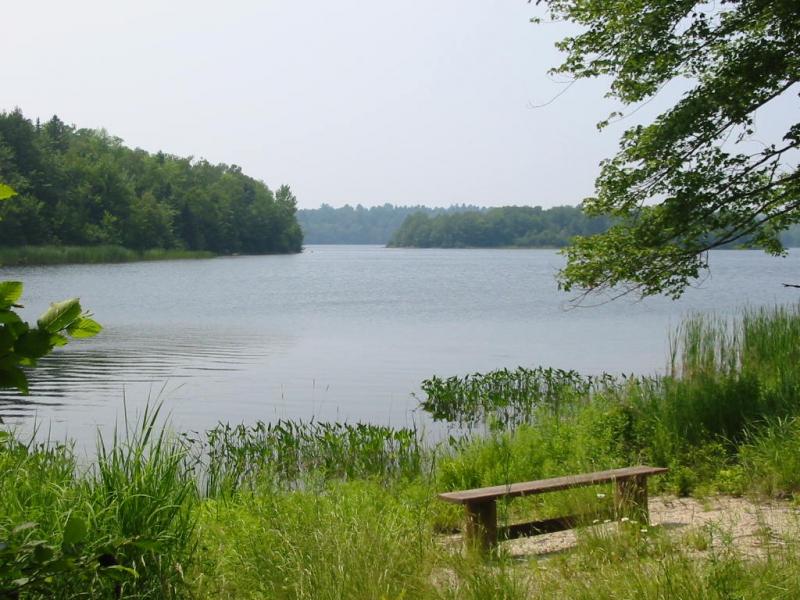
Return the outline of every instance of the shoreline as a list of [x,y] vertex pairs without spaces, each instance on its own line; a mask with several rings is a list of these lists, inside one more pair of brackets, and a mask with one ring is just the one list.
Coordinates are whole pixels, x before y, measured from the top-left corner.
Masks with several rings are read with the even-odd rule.
[[77,264],[107,264],[175,260],[194,260],[247,255],[237,253],[223,254],[202,250],[168,249],[150,249],[141,251],[119,246],[22,246],[0,248],[0,269],[6,267],[47,266]]

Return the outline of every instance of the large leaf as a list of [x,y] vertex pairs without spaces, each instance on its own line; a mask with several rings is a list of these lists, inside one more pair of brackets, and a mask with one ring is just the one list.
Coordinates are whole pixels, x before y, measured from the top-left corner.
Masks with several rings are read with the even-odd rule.
[[23,290],[23,286],[22,282],[14,281],[2,281],[0,284],[0,309],[6,309],[15,304],[21,297]]
[[42,330],[30,330],[18,338],[14,345],[14,350],[17,355],[25,358],[34,359],[44,356],[49,353],[52,348],[51,339],[51,334]]
[[0,365],[0,388],[17,388],[23,394],[27,395],[29,390],[27,378],[21,369],[12,365]]
[[0,308],[0,325],[14,323],[20,323],[21,319],[16,313],[9,309]]
[[43,329],[51,333],[56,333],[66,328],[81,315],[81,309],[78,298],[73,298],[60,302],[51,304],[49,309],[38,319],[38,326]]
[[82,316],[76,320],[67,327],[67,333],[75,338],[87,338],[95,336],[102,330],[102,326],[91,318]]
[[56,346],[62,346],[67,345],[68,341],[66,337],[60,334],[51,334],[50,339],[50,344],[55,347]]
[[88,533],[88,527],[86,521],[79,516],[74,514],[70,514],[65,525],[63,537],[63,544],[68,545],[77,544],[85,540]]
[[5,184],[0,183],[0,200],[5,200],[10,198],[16,195],[16,192],[9,186]]
[[44,543],[39,543],[34,546],[32,554],[33,558],[36,563],[41,564],[51,560],[54,555],[54,551],[52,547]]
[[14,346],[17,336],[13,334],[13,330],[10,327],[0,326],[0,354],[4,354],[10,351]]

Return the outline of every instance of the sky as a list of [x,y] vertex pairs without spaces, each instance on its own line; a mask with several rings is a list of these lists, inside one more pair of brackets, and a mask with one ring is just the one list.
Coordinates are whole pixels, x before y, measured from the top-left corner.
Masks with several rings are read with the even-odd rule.
[[[301,208],[350,204],[377,205],[385,203],[442,206],[459,203],[493,206],[516,204],[551,206],[577,203],[592,193],[599,162],[615,152],[621,132],[634,122],[630,119],[599,132],[595,124],[620,107],[604,97],[608,81],[580,81],[565,90],[566,81],[547,74],[561,58],[553,43],[574,30],[564,24],[530,24],[529,19],[545,13],[527,0],[284,1],[125,0],[29,0],[3,3],[0,42],[0,111],[20,107],[28,118],[45,120],[54,114],[77,127],[104,128],[130,146],[237,165],[272,188],[290,184]],[[678,97],[668,89],[632,117],[645,121]]]

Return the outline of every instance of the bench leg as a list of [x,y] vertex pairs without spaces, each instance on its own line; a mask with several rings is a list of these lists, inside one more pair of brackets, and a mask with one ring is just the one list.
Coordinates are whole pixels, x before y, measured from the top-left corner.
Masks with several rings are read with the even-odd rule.
[[465,504],[466,518],[466,541],[468,549],[475,551],[483,555],[489,554],[495,547],[497,543],[497,527],[496,504],[495,500],[490,500]]
[[615,488],[615,509],[618,518],[625,517],[635,520],[642,523],[649,523],[649,512],[648,503],[647,480],[646,476],[638,476],[629,479],[617,480]]

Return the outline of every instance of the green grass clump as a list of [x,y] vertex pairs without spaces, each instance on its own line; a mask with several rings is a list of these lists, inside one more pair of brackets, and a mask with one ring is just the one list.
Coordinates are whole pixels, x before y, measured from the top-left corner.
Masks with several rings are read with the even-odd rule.
[[204,505],[200,525],[200,541],[206,557],[197,584],[203,597],[300,599],[379,598],[422,597],[429,589],[435,548],[433,535],[423,507],[396,495],[377,482],[361,481],[327,485],[319,489],[278,493],[244,493],[232,499],[209,502]]
[[197,517],[193,507],[197,501],[195,481],[186,467],[186,450],[178,441],[155,429],[156,411],[144,415],[138,428],[127,430],[126,436],[114,437],[109,447],[101,442],[96,463],[88,470],[80,470],[71,447],[63,445],[24,445],[5,432],[0,440],[0,541],[0,597],[57,598],[168,598],[181,596],[186,589],[183,572],[192,565],[195,545],[194,524]]
[[742,472],[741,477],[747,484],[749,488],[770,496],[784,497],[800,492],[800,417],[770,419],[764,424],[749,431],[745,441],[739,449],[740,468]]
[[100,263],[114,263],[159,260],[194,259],[209,258],[215,256],[213,252],[203,251],[193,251],[182,249],[151,249],[140,251],[113,245],[100,245],[96,246],[36,246],[0,247],[0,266],[42,265]]
[[378,478],[385,480],[417,477],[421,471],[424,453],[418,433],[414,428],[396,428],[360,423],[355,424],[280,420],[275,423],[258,422],[251,426],[222,424],[207,432],[207,442],[201,449],[206,494],[213,496],[234,492],[241,487],[253,486],[268,481],[290,487],[306,482],[310,478],[339,479]]

